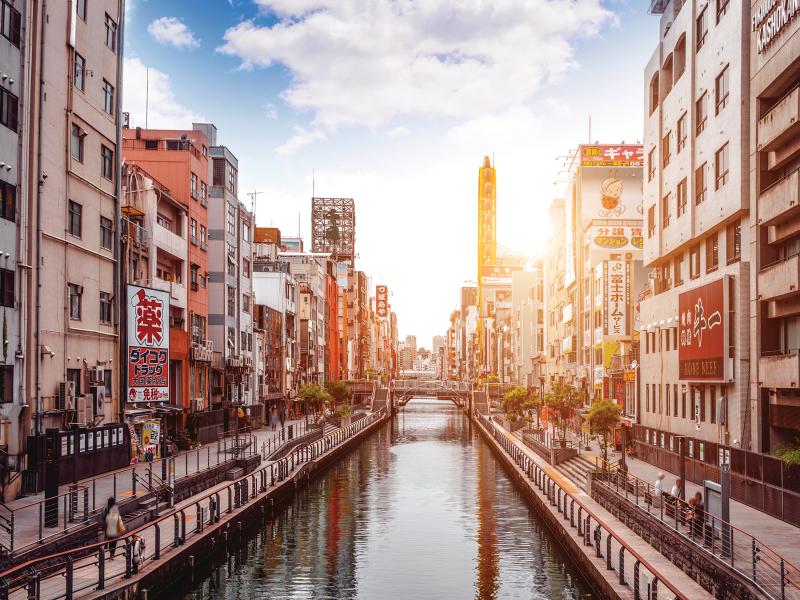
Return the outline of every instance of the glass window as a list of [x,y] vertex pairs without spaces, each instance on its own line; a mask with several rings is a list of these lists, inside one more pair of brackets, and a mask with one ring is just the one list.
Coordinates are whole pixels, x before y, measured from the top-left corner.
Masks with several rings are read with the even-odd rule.
[[198,241],[197,234],[198,233],[197,229],[198,225],[197,221],[193,217],[190,220],[190,239],[191,243],[197,245]]
[[202,249],[206,249],[207,237],[207,231],[205,226],[201,224],[200,227],[200,245]]
[[250,241],[250,224],[247,222],[243,222],[242,227],[242,237],[244,241]]
[[696,48],[698,52],[703,46],[707,36],[708,31],[707,8],[705,5],[696,20]]
[[670,224],[670,211],[671,193],[667,193],[662,199],[661,205],[661,209],[662,225],[665,230]]
[[718,234],[714,233],[706,239],[706,271],[709,272],[716,270],[718,267],[719,252],[718,251]]
[[662,167],[665,168],[667,167],[670,161],[670,142],[671,132],[667,132],[662,141],[661,153],[662,157]]
[[737,221],[727,226],[726,231],[726,239],[727,263],[730,264],[741,259],[741,221]]
[[236,315],[236,288],[229,286],[227,288],[227,315],[232,317]]
[[206,183],[201,181],[200,184],[200,194],[201,200],[205,201],[207,198],[207,185]]
[[249,278],[250,276],[250,260],[246,258],[243,258],[242,261],[243,261],[242,268],[242,273],[244,277]]
[[110,324],[112,320],[112,297],[110,293],[104,292],[100,292],[100,322],[104,324]]
[[232,236],[236,236],[236,209],[232,205],[228,205],[228,211],[227,224],[228,234]]
[[653,205],[648,208],[648,238],[653,237],[655,230],[655,205]]
[[690,260],[689,264],[690,270],[690,278],[694,279],[700,276],[700,248],[699,244],[690,248]]
[[677,185],[677,216],[679,217],[686,212],[687,200],[687,179],[685,178]]
[[190,175],[190,193],[193,199],[198,197],[198,177],[193,171]]
[[85,88],[85,59],[75,51],[74,56],[74,87],[83,92]]
[[682,285],[683,281],[683,254],[680,254],[674,258],[673,266],[674,286],[676,287]]
[[82,233],[82,206],[76,202],[69,200],[68,219],[68,232],[73,236],[80,238]]
[[86,20],[86,16],[87,0],[76,0],[76,8],[77,16],[81,19],[85,21]]
[[698,167],[695,172],[695,201],[696,205],[701,204],[705,199],[707,187],[705,174],[707,166],[706,163],[704,163]]
[[18,130],[18,119],[19,101],[17,96],[4,88],[0,88],[0,123],[15,132]]
[[101,247],[108,250],[112,249],[112,220],[108,218],[102,216],[100,217],[101,239]]
[[696,101],[695,112],[695,123],[696,135],[700,135],[705,128],[707,119],[706,97],[708,93],[703,93],[700,98]]
[[81,320],[81,300],[83,288],[76,284],[68,283],[69,291],[69,311],[70,319],[75,320]]
[[729,143],[725,143],[715,154],[715,189],[719,189],[725,185],[728,181],[729,175]]
[[71,154],[73,159],[79,162],[83,163],[84,141],[85,134],[78,125],[74,124],[73,123],[71,131]]
[[677,151],[679,154],[684,147],[685,147],[687,138],[687,114],[688,113],[684,112],[677,122]]
[[113,151],[109,148],[103,145],[101,148],[101,175],[105,178],[113,181],[114,175],[114,162]]
[[16,186],[0,180],[0,218],[15,222],[15,212]]
[[716,0],[717,10],[717,24],[719,24],[720,20],[726,13],[729,6],[729,0]]
[[15,271],[8,269],[0,269],[0,301],[3,306],[11,308],[15,307]]
[[648,156],[648,182],[653,180],[655,174],[656,168],[656,163],[655,156],[656,148],[654,147],[649,151]]
[[115,21],[107,14],[105,16],[105,45],[113,51],[116,51],[117,39],[117,25]]
[[4,365],[0,367],[0,403],[9,403],[13,402],[14,378],[14,365]]
[[3,0],[0,4],[0,9],[2,9],[2,15],[0,19],[0,34],[11,42],[15,47],[19,48],[21,40],[21,13],[12,6],[7,0]]
[[104,79],[102,88],[103,94],[103,109],[107,114],[112,115],[114,114],[114,88],[111,83]]
[[729,96],[729,66],[726,66],[716,78],[715,83],[716,114],[718,114],[724,109],[727,104]]

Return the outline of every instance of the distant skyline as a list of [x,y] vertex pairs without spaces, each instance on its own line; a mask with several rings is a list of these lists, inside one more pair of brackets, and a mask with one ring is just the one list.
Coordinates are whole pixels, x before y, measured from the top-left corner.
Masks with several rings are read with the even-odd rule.
[[[355,198],[357,266],[372,277],[372,283],[389,285],[391,306],[398,314],[401,340],[409,332],[426,341],[447,330],[449,312],[459,304],[459,289],[475,276],[475,248],[477,171],[484,155],[494,156],[498,170],[498,242],[528,256],[544,249],[547,207],[562,191],[559,156],[587,141],[634,142],[641,139],[643,119],[643,69],[657,42],[658,18],[646,14],[644,3],[627,0],[508,0],[457,5],[449,0],[429,0],[401,5],[385,0],[211,0],[201,5],[187,0],[128,0],[123,109],[131,113],[132,126],[188,128],[193,120],[216,123],[220,139],[240,160],[240,199],[250,204],[248,193],[257,190],[256,219],[259,226],[278,226],[286,236],[301,233],[309,246],[312,174],[317,195]],[[149,112],[145,114],[147,69],[149,73]]]

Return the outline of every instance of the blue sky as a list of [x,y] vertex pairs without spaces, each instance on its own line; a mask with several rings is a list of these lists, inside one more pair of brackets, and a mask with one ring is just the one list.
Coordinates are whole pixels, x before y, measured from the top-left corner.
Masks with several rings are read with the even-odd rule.
[[221,143],[227,145],[240,161],[240,196],[258,189],[257,223],[278,226],[286,234],[302,233],[308,239],[313,171],[317,195],[350,196],[356,199],[358,264],[377,283],[389,285],[402,334],[416,334],[423,345],[447,327],[449,311],[458,304],[458,287],[475,276],[475,247],[477,170],[484,155],[494,154],[498,170],[498,242],[525,255],[540,252],[547,234],[545,217],[550,201],[562,193],[557,157],[587,140],[590,113],[594,140],[631,143],[641,138],[643,119],[643,68],[657,43],[658,21],[640,0],[281,0],[128,0],[124,109],[131,112],[133,126],[145,126],[144,85],[146,68],[150,70],[150,127],[185,128],[195,119],[215,122]]

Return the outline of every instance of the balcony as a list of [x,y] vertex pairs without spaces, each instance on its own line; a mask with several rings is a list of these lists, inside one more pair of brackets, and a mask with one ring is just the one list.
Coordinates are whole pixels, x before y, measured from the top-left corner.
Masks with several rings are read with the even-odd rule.
[[156,247],[176,257],[186,260],[187,254],[187,246],[184,238],[170,230],[160,224],[154,225],[153,240]]
[[759,359],[759,378],[762,386],[768,388],[781,388],[786,389],[797,388],[800,381],[800,355],[796,352],[782,354],[768,354],[762,355]]
[[190,152],[196,159],[201,160],[201,152],[194,146],[190,140],[176,139],[124,139],[122,144],[123,149],[157,151],[183,151]]
[[796,152],[800,149],[800,96],[800,86],[798,86],[781,99],[771,110],[758,121],[757,128],[758,143],[757,147],[759,151],[768,152],[768,169],[774,169],[780,167]]
[[203,343],[192,342],[192,348],[191,353],[193,361],[206,362],[211,362],[213,355],[213,344],[210,340]]
[[760,225],[772,225],[774,220],[783,219],[796,213],[800,213],[800,208],[798,204],[800,185],[800,171],[796,170],[793,173],[761,193],[758,202],[758,221]]
[[173,281],[168,281],[158,278],[153,278],[150,282],[150,287],[170,293],[170,304],[177,307],[186,308],[187,296],[186,286],[181,283]]
[[795,255],[785,260],[780,261],[764,268],[758,274],[758,300],[772,300],[784,298],[800,292],[800,256]]

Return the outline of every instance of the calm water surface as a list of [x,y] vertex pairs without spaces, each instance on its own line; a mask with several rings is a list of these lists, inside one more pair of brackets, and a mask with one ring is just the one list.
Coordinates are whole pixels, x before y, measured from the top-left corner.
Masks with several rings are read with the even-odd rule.
[[412,401],[395,419],[285,505],[260,530],[255,524],[247,540],[232,554],[197,568],[194,583],[181,582],[179,590],[165,591],[164,597],[200,599],[422,599],[591,598],[589,587],[512,484],[486,444],[470,428],[469,420],[449,402],[420,399]]

